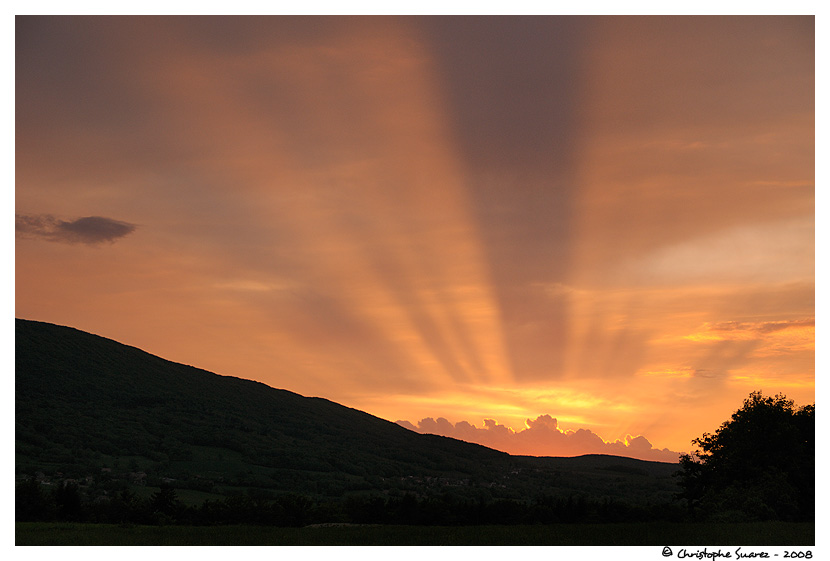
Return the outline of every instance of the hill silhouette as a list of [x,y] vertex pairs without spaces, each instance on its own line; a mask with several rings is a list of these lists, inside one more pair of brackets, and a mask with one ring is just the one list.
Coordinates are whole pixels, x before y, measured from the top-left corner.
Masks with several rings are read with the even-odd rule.
[[398,425],[321,398],[303,396],[253,381],[215,374],[193,367],[171,362],[130,346],[67,327],[17,318],[15,347],[16,441],[16,470],[18,479],[39,480],[43,489],[51,485],[78,484],[90,504],[124,490],[140,494],[176,487],[178,498],[193,505],[235,496],[276,498],[288,494],[300,495],[313,502],[376,501],[409,495],[419,502],[436,498],[481,504],[503,501],[526,505],[543,500],[613,502],[645,508],[667,503],[677,488],[672,476],[678,465],[611,456],[592,455],[573,458],[542,458],[515,456],[446,437],[419,434]]

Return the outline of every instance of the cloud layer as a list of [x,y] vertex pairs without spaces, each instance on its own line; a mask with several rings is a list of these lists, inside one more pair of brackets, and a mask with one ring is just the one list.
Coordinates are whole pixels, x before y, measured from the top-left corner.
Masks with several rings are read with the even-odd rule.
[[454,424],[442,417],[436,418],[423,418],[416,426],[407,421],[399,420],[398,424],[406,428],[420,433],[441,435],[479,444],[516,455],[555,456],[575,456],[587,454],[601,454],[618,455],[653,461],[674,462],[678,461],[679,453],[666,449],[657,449],[642,435],[635,436],[627,435],[624,441],[607,442],[589,429],[563,430],[559,428],[557,419],[546,414],[526,421],[526,429],[517,431],[500,424],[492,419],[485,419],[483,428],[476,427],[465,420]]
[[130,234],[136,229],[136,225],[104,217],[94,216],[84,217],[69,221],[65,221],[48,214],[33,215],[15,214],[15,228],[16,234],[22,237],[45,239],[49,241],[71,243],[80,243],[92,245],[108,242],[112,243]]

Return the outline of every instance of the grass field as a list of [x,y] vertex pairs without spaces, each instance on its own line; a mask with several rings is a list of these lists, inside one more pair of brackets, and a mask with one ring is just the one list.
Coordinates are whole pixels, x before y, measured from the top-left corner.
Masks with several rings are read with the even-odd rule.
[[266,545],[274,546],[289,545],[509,545],[602,546],[725,545],[752,545],[807,546],[815,544],[815,527],[813,523],[765,522],[761,523],[704,524],[646,523],[440,527],[418,526],[334,526],[295,528],[282,528],[255,526],[192,527],[186,526],[130,526],[60,523],[16,523],[15,544],[19,546],[32,545]]

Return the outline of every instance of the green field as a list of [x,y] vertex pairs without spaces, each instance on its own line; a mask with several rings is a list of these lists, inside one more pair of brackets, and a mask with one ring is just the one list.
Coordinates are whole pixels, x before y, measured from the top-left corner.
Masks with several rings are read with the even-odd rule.
[[30,545],[279,545],[477,545],[628,546],[701,545],[810,546],[815,544],[815,527],[813,523],[762,522],[754,523],[712,524],[672,523],[579,524],[508,526],[462,526],[458,527],[369,525],[286,528],[251,526],[190,527],[186,526],[130,526],[60,523],[16,523],[15,544],[19,546]]

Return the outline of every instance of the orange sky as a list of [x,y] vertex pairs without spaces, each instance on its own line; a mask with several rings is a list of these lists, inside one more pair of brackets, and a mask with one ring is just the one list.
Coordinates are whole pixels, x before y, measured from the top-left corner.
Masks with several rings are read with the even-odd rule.
[[474,440],[515,453],[558,455],[603,452],[666,460],[692,448],[689,441],[725,421],[751,391],[782,392],[799,404],[814,403],[814,119],[814,19],[810,17],[688,17],[384,18],[148,18],[18,17],[16,28],[16,317],[68,325],[127,343],[168,359],[341,403],[414,428]]

